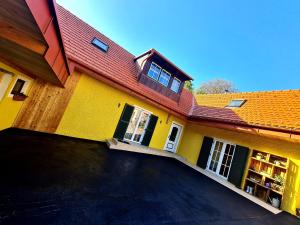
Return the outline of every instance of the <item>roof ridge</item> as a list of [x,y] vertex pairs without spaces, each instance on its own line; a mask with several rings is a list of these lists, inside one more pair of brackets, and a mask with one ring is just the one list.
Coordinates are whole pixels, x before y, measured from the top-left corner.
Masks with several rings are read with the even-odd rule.
[[93,26],[86,22],[82,19],[73,13],[72,12],[61,5],[57,3],[58,7],[60,7],[64,10],[71,14],[77,19],[79,20],[86,25],[94,30],[98,33],[99,33],[104,36],[109,40],[119,47],[121,48],[129,54],[133,56],[134,57],[136,57],[133,53],[129,52],[130,51],[126,49],[120,45],[118,43],[114,41],[101,31],[100,31]]

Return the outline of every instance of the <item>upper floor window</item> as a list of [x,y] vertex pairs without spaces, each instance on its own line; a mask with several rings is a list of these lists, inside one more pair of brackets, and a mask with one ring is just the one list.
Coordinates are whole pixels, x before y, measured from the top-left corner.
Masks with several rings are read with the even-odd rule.
[[95,37],[92,41],[91,43],[96,47],[105,52],[107,52],[109,47],[109,46],[102,41]]
[[148,76],[154,79],[154,80],[158,80],[159,74],[160,76],[161,68],[161,67],[156,64],[153,62],[152,61],[150,68],[148,72]]
[[159,82],[163,85],[167,87],[168,86],[171,75],[170,73],[165,70],[162,70],[159,78]]
[[171,86],[171,90],[177,93],[179,89],[181,82],[179,79],[175,78],[174,78]]

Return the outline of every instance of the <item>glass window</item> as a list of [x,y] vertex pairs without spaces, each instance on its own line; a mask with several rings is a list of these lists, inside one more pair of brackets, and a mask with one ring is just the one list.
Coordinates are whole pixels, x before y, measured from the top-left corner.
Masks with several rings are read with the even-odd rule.
[[167,87],[169,83],[170,77],[171,77],[170,73],[166,72],[168,71],[163,70],[162,71],[159,78],[159,82],[163,85]]
[[11,92],[11,94],[20,94],[22,91],[23,87],[25,83],[25,81],[21,79],[18,79],[15,84]]
[[95,37],[92,41],[92,44],[96,47],[105,52],[107,52],[109,47],[109,46],[100,40],[96,38]]
[[240,100],[233,100],[229,103],[228,107],[240,107],[247,101],[243,99],[238,99]]
[[152,61],[150,68],[148,72],[148,76],[155,80],[158,80],[159,75],[161,71],[161,67],[160,67],[156,64],[153,62]]
[[171,86],[171,90],[177,93],[179,89],[181,82],[181,81],[176,78],[174,78]]

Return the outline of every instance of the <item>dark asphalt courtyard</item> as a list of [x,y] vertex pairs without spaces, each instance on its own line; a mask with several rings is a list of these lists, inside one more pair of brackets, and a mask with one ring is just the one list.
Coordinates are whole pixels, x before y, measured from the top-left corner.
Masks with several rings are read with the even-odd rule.
[[192,169],[173,159],[127,152],[108,150],[104,143],[75,139],[53,135],[46,135],[34,132],[11,129],[0,132],[0,224],[44,225],[53,224],[61,225],[76,224],[100,225],[105,224],[121,224],[130,225],[143,224],[147,225],[172,224],[239,225],[299,224],[300,220],[286,213],[275,215],[260,207]]

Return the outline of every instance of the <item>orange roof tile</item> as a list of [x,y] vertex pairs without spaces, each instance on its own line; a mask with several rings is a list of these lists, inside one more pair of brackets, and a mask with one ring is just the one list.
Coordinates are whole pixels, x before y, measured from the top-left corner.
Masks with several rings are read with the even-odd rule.
[[[189,112],[192,106],[194,97],[191,93],[184,89],[178,103],[145,86],[137,81],[139,70],[135,62],[134,63],[135,56],[86,23],[62,7],[58,5],[58,19],[66,52],[68,58],[87,67],[87,68],[97,72],[100,76],[104,75],[111,80],[119,83],[135,92],[144,96],[156,103],[157,103],[183,115],[188,115]],[[107,53],[102,52],[90,43],[95,36],[102,41],[109,45],[109,49]]]
[[[300,130],[300,90],[286,90],[284,91],[275,91],[234,93],[218,94],[199,94],[195,96],[197,103],[203,107],[211,108],[208,110],[194,110],[192,115],[202,118],[219,118],[221,121],[242,122],[252,125],[259,125],[269,127]],[[236,99],[245,99],[246,103],[239,108],[229,107],[231,108],[225,108],[229,103],[230,101]],[[211,110],[212,106],[215,110]],[[228,110],[232,110],[230,114]]]

